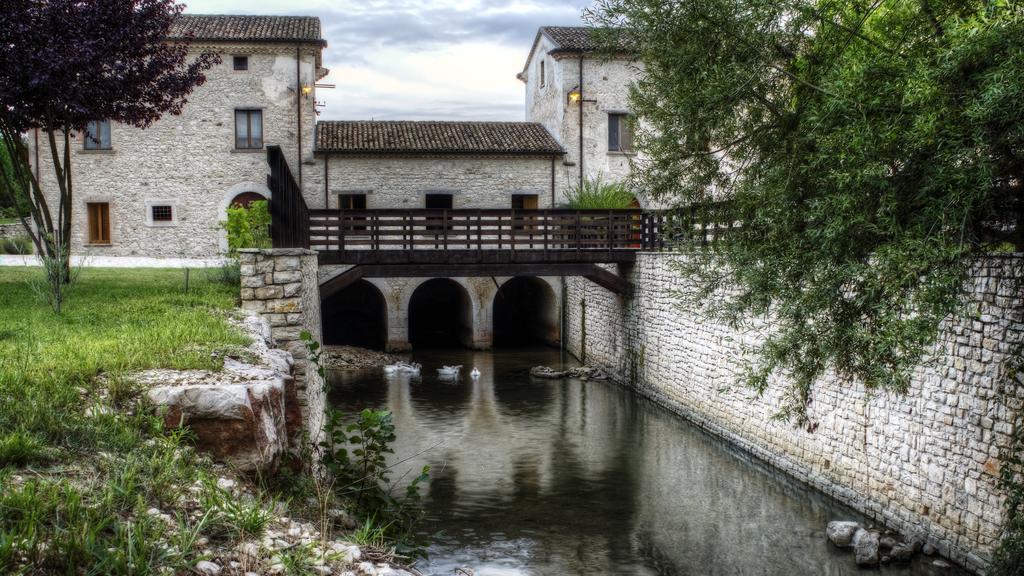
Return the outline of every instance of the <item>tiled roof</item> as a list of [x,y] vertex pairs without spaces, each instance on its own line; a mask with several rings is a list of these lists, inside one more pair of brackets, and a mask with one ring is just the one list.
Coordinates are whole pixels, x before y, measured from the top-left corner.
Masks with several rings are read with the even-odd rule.
[[[593,28],[585,27],[570,27],[546,26],[541,28],[541,32],[550,38],[562,51],[579,52],[590,52],[598,50],[601,46],[595,37]],[[632,52],[635,48],[633,43],[623,34],[618,34],[616,49],[625,52]]]
[[349,154],[449,154],[526,155],[562,155],[564,151],[561,146],[541,124],[524,122],[407,121],[322,121],[317,124],[316,151]]
[[176,20],[169,35],[173,39],[187,39],[214,41],[260,41],[283,42],[308,42],[323,43],[319,18],[307,16],[216,15],[182,14]]

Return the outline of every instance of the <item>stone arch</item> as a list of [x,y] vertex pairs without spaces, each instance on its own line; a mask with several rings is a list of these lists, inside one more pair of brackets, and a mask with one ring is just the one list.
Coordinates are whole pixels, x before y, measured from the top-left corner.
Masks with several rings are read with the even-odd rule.
[[359,280],[323,300],[321,306],[323,344],[350,345],[379,350],[385,349],[388,341],[388,329],[387,304],[384,295],[377,286],[365,280]]
[[409,341],[413,348],[448,346],[464,346],[470,348],[479,347],[475,337],[475,312],[479,307],[471,292],[464,283],[451,278],[431,278],[425,280],[408,290],[405,298],[408,321],[408,333]]
[[[227,217],[227,210],[235,200],[235,199],[244,194],[253,194],[258,195],[267,200],[271,199],[271,191],[265,184],[251,181],[246,181],[235,184],[223,192],[218,214],[218,222],[224,222]],[[218,242],[222,253],[226,253],[228,248],[226,232],[218,227]]]
[[532,276],[518,276],[510,278],[503,282],[493,298],[493,339],[495,346],[518,346],[536,344],[558,345],[560,339],[559,302],[557,289],[548,279]]

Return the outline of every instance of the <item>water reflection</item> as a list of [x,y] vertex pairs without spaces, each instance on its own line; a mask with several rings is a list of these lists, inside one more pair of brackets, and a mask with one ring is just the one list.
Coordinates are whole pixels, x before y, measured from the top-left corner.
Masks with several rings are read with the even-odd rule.
[[[394,477],[428,463],[433,468],[425,500],[428,514],[424,533],[445,532],[430,548],[431,559],[419,568],[426,574],[451,575],[460,566],[472,566],[479,576],[506,575],[857,575],[851,554],[834,550],[823,538],[824,523],[833,518],[858,518],[851,511],[744,456],[673,415],[617,386],[598,382],[530,380],[528,369],[535,364],[559,365],[558,351],[544,349],[491,353],[462,351],[419,353],[415,359],[425,365],[421,382],[375,374],[333,374],[332,404],[349,413],[369,406],[393,411],[398,440],[392,462],[418,455],[398,469]],[[433,369],[452,362],[480,368],[482,375],[476,382],[465,376],[457,383],[438,382]],[[949,574],[924,561],[910,567],[884,569],[884,574]]]

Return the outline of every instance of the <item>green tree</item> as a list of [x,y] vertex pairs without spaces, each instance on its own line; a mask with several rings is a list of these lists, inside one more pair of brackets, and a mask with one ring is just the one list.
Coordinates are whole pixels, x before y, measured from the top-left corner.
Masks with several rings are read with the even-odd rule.
[[630,94],[638,120],[638,147],[648,157],[637,168],[633,185],[668,205],[714,205],[739,227],[706,247],[694,243],[682,268],[698,284],[692,300],[712,303],[708,312],[738,325],[756,316],[771,318],[772,329],[748,375],[748,382],[762,392],[774,372],[788,376],[790,402],[779,416],[805,424],[814,379],[828,369],[863,382],[870,389],[905,391],[911,371],[935,341],[940,320],[961,310],[964,284],[972,262],[999,246],[1022,246],[1021,226],[1004,225],[1020,218],[1024,164],[1024,10],[1019,3],[1003,0],[685,0],[603,0],[586,15],[609,45],[629,40],[646,72]]

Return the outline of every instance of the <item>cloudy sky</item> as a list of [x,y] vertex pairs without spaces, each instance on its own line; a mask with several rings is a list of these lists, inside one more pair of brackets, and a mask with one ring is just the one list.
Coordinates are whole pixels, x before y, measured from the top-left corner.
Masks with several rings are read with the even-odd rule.
[[579,25],[581,9],[590,2],[582,0],[367,0],[184,0],[187,13],[319,15],[328,46],[324,53],[324,65],[332,71],[322,82],[337,84],[336,90],[318,90],[317,99],[327,103],[321,114],[322,119],[409,119],[522,120],[524,116],[523,84],[514,77],[521,70],[539,25]]

